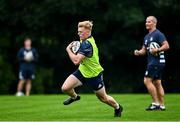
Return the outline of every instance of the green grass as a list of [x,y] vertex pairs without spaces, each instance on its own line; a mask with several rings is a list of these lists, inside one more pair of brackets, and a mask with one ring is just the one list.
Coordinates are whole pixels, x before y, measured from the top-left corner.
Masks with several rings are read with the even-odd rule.
[[33,95],[29,97],[2,96],[0,96],[0,121],[57,121],[180,121],[180,94],[167,94],[165,99],[166,101],[166,105],[167,111],[154,111],[148,112],[144,110],[150,103],[150,96],[147,94],[111,94],[119,103],[123,105],[124,109],[123,113],[121,118],[113,118],[113,112],[114,112],[112,108],[98,101],[94,94],[81,94],[81,100],[72,104],[68,106],[64,106],[61,102],[68,97],[65,95]]

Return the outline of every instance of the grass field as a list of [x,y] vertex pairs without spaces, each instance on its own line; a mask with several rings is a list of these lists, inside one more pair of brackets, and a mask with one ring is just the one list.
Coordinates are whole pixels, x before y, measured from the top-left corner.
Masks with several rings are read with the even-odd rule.
[[165,99],[166,101],[166,105],[167,111],[154,111],[148,112],[144,110],[150,103],[150,96],[147,94],[112,94],[113,97],[123,105],[124,109],[123,113],[121,118],[113,118],[113,112],[114,112],[112,108],[102,103],[97,100],[96,96],[92,94],[81,94],[81,100],[68,106],[63,106],[62,101],[68,97],[64,95],[33,95],[29,97],[2,96],[0,96],[0,121],[94,121],[98,122],[103,121],[180,121],[180,94],[167,94]]

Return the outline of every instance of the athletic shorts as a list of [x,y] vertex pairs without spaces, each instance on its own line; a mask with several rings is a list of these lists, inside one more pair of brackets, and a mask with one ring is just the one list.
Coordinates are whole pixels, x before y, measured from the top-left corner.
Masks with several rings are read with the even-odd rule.
[[163,78],[162,77],[163,71],[165,66],[163,65],[149,65],[149,67],[148,65],[145,73],[145,77],[149,77],[153,79],[154,80]]
[[101,72],[98,76],[90,78],[85,78],[81,73],[79,70],[76,70],[73,74],[74,76],[80,80],[82,84],[86,84],[91,87],[94,91],[96,91],[100,89],[104,86],[103,77],[103,73]]
[[22,80],[34,80],[35,79],[35,75],[34,70],[28,69],[20,69],[19,74],[19,79]]

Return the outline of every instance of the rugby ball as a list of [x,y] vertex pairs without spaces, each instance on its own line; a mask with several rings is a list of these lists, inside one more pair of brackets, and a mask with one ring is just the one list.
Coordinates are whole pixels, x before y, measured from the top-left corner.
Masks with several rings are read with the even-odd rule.
[[80,41],[73,41],[72,44],[72,48],[71,49],[74,54],[76,54],[77,53],[79,49],[81,44]]
[[[152,49],[156,49],[160,48],[159,44],[155,42],[151,42],[149,46],[149,51],[151,52]],[[156,57],[158,54],[157,52]]]
[[33,55],[32,51],[30,51],[25,54],[25,59],[28,61],[32,61],[33,59]]

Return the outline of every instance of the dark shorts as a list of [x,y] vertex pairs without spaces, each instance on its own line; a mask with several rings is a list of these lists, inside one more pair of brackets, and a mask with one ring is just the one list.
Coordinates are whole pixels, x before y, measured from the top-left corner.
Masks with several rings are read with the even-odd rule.
[[34,80],[35,79],[35,75],[34,70],[28,69],[20,69],[19,74],[19,79],[22,80]]
[[154,80],[163,78],[162,77],[163,71],[165,66],[163,65],[149,65],[149,67],[148,65],[145,73],[145,77],[149,77],[153,79]]
[[104,86],[103,77],[103,73],[101,72],[98,76],[90,78],[85,78],[81,73],[79,70],[76,70],[73,74],[74,76],[80,80],[82,84],[86,84],[91,87],[94,91],[96,91],[100,89]]

